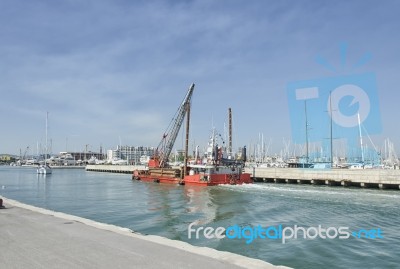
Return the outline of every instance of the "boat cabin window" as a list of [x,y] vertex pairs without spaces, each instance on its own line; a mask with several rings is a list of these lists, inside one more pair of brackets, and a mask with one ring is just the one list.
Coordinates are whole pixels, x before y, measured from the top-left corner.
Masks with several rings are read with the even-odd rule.
[[199,174],[199,169],[198,168],[194,168],[192,169],[193,173],[194,174]]

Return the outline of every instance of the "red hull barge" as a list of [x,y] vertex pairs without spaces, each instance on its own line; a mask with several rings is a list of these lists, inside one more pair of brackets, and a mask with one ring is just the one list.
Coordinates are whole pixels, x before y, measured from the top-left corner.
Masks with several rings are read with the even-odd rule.
[[205,165],[193,165],[188,167],[189,169],[189,174],[182,178],[181,176],[183,172],[183,169],[163,168],[151,168],[148,170],[135,170],[132,177],[133,180],[139,180],[148,182],[163,183],[187,185],[213,186],[217,185],[226,184],[234,185],[249,184],[253,183],[253,181],[250,174],[246,173],[242,173],[242,168],[240,167],[219,166]]
[[227,174],[216,174],[210,176],[212,177],[208,180],[202,180],[201,176],[195,175],[189,175],[185,177],[184,182],[185,184],[189,185],[193,185],[212,186],[224,184],[236,185],[249,184],[253,183],[253,181],[250,176],[250,174],[242,174],[237,178]]

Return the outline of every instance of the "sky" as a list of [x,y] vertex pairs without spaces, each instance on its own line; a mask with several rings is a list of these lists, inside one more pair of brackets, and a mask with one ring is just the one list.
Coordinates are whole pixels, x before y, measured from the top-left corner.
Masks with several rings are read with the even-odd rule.
[[[1,0],[0,5],[0,153],[18,154],[29,146],[31,153],[36,153],[38,144],[44,145],[46,112],[49,112],[48,136],[52,143],[52,152],[89,150],[112,149],[119,145],[144,146],[157,146],[191,83],[195,83],[191,113],[190,144],[205,146],[213,126],[222,133],[227,122],[229,106],[233,112],[234,148],[257,143],[262,133],[270,154],[278,152],[291,140],[290,108],[286,89],[289,82],[353,74],[374,73],[376,77],[382,128],[382,132],[371,138],[378,147],[382,147],[384,139],[390,138],[398,150],[400,143],[398,119],[399,112],[398,72],[400,65],[400,40],[398,32],[400,28],[400,1],[373,1],[247,1],[243,0],[219,1],[187,1],[63,0],[59,1],[43,0],[30,1],[14,0]],[[348,44],[346,66],[341,65],[340,45],[344,43]],[[371,60],[355,69],[354,65],[366,52],[372,55]],[[333,71],[316,62],[318,55],[337,68]],[[182,146],[182,135],[179,135],[176,148]]]

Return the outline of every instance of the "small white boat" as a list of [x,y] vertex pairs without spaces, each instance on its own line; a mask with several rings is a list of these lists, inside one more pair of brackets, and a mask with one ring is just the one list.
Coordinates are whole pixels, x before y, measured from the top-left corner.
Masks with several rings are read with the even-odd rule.
[[91,156],[91,157],[88,161],[87,159],[87,164],[92,165],[96,164],[97,160],[97,158],[93,156]]
[[40,165],[37,169],[37,173],[40,174],[52,174],[52,168],[46,164],[47,165]]
[[125,165],[129,164],[127,162],[127,160],[124,160],[116,157],[117,158],[113,158],[111,162],[112,165]]

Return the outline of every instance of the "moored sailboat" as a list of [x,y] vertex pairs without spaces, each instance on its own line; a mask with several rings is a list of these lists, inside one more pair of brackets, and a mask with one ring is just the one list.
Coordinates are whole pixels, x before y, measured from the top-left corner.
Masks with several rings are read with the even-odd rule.
[[48,148],[47,138],[48,134],[48,111],[46,114],[46,128],[45,145],[45,151],[44,164],[40,165],[37,169],[37,174],[52,174],[52,168],[47,164]]

